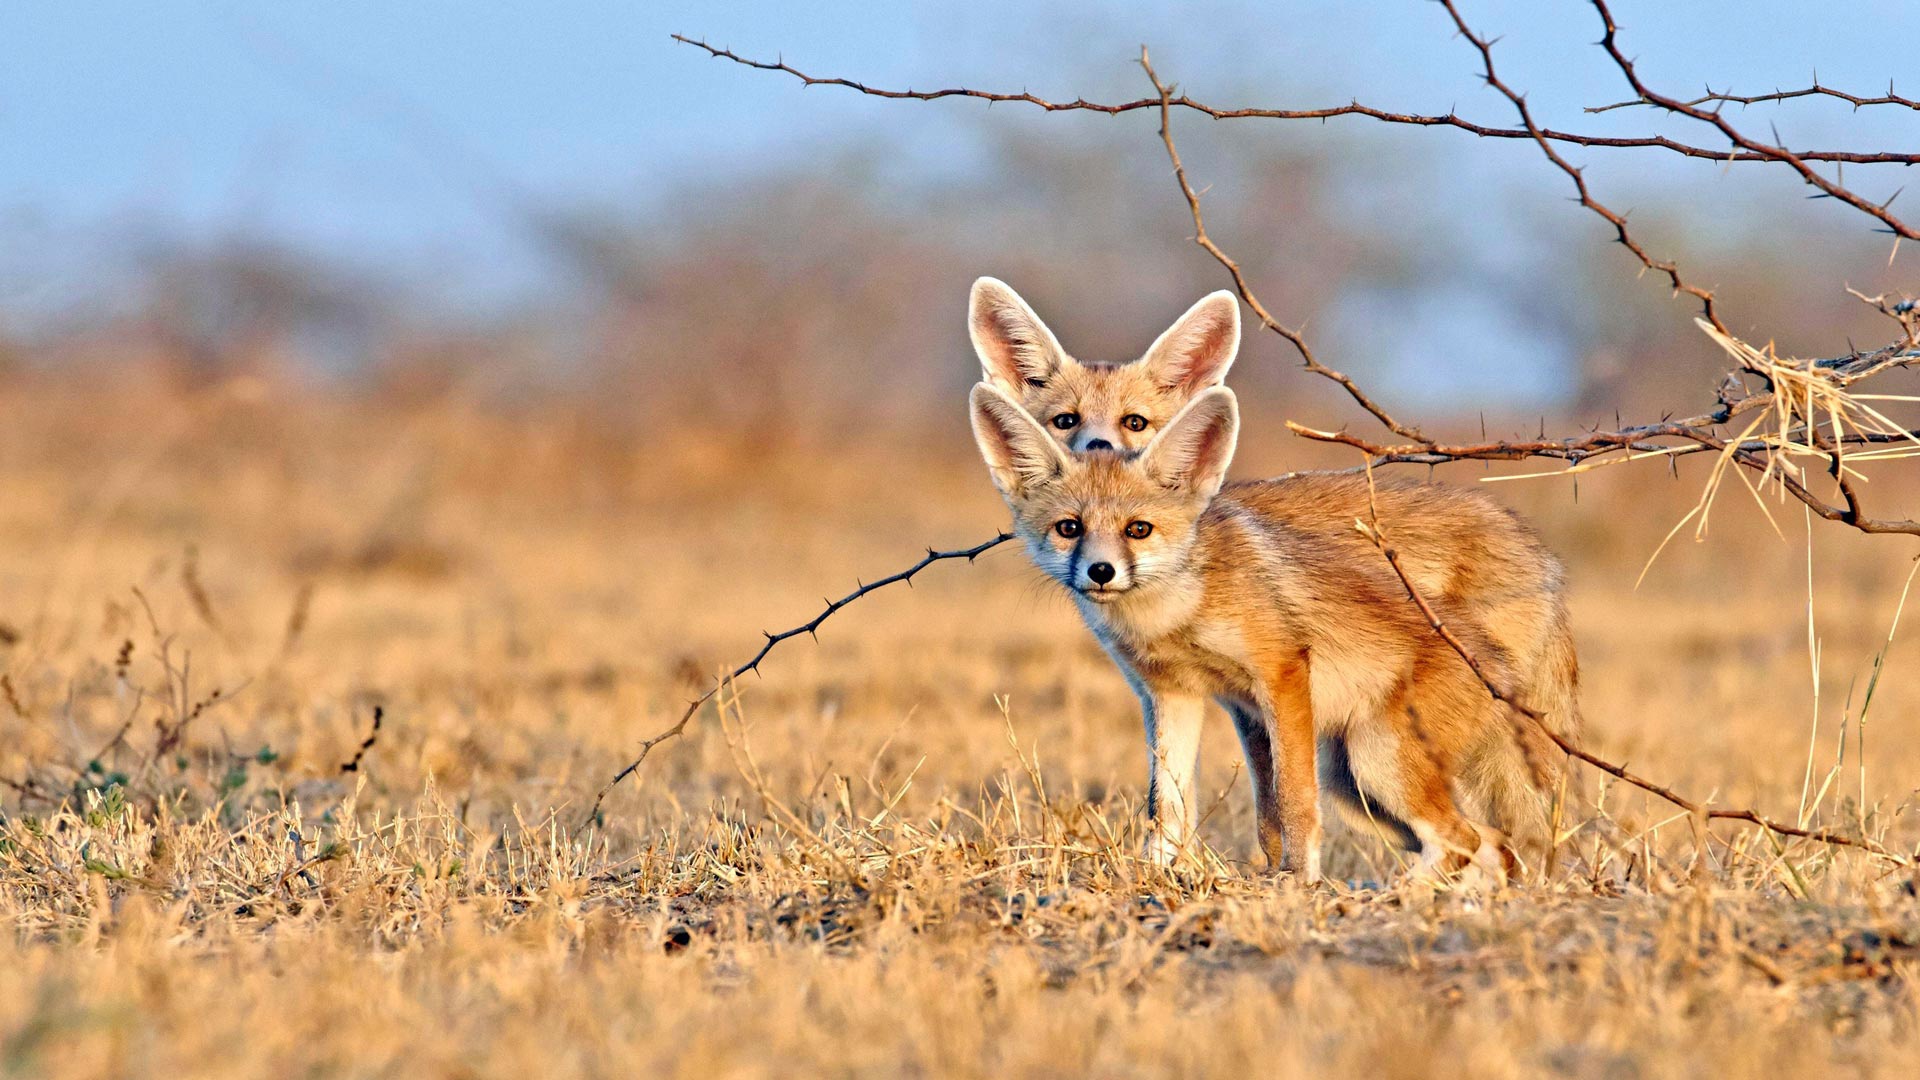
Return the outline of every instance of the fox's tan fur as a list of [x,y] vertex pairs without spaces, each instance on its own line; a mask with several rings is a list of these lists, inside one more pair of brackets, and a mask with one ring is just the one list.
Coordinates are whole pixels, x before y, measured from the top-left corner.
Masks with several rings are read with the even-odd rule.
[[[1238,429],[1237,403],[1227,388],[1160,388],[1187,400],[1148,431],[1140,447],[1072,454],[1063,435],[990,380],[972,393],[975,433],[1034,562],[1073,592],[1084,616],[1143,702],[1151,753],[1152,858],[1172,860],[1187,840],[1195,808],[1191,788],[1203,704],[1213,697],[1234,717],[1253,777],[1262,845],[1270,861],[1318,877],[1318,793],[1323,787],[1347,819],[1418,848],[1430,869],[1466,858],[1499,872],[1517,848],[1532,859],[1545,843],[1547,791],[1558,777],[1532,775],[1527,761],[1557,766],[1562,758],[1528,722],[1517,725],[1427,624],[1393,571],[1353,522],[1372,518],[1385,530],[1417,588],[1493,676],[1567,735],[1577,732],[1576,668],[1558,564],[1523,523],[1484,496],[1438,485],[1326,473],[1221,486]],[[1092,385],[1139,365],[1077,371]],[[1113,565],[1115,578],[1104,587],[1086,577],[1094,562]],[[1021,394],[1058,407],[1042,377]],[[1018,326],[1015,334],[1059,350],[1036,317],[1037,335]],[[1136,410],[1145,406],[1118,393],[1102,407]],[[1069,540],[1054,528],[1071,517],[1085,532]],[[1181,320],[1220,318],[1204,301]],[[1153,525],[1144,539],[1125,534],[1131,521]],[[1204,366],[1224,372],[1232,351]],[[1186,334],[1203,348],[1218,334]]]

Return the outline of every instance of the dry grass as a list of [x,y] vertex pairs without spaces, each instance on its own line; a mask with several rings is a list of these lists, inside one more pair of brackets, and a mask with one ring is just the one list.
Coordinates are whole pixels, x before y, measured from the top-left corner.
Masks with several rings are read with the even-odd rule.
[[[1911,870],[1717,824],[1709,841],[1645,796],[1582,777],[1553,884],[1479,898],[1393,886],[1394,857],[1363,841],[1336,841],[1331,869],[1354,884],[1312,893],[1272,882],[1253,866],[1250,813],[1225,722],[1210,732],[1211,856],[1171,877],[1135,864],[1144,761],[1130,696],[1064,604],[1047,597],[1010,547],[864,600],[811,642],[794,641],[612,796],[598,825],[578,821],[595,788],[714,671],[853,581],[989,535],[1002,518],[958,419],[898,447],[721,449],[665,438],[636,446],[594,437],[563,413],[505,420],[446,402],[405,410],[259,386],[82,393],[18,384],[0,410],[0,780],[0,975],[0,1071],[77,1075],[1152,1074],[1258,1070],[1271,1074],[1904,1075],[1920,1046],[1920,911]],[[1639,592],[1630,583],[1659,537],[1699,494],[1698,473],[1666,489],[1625,468],[1586,479],[1577,505],[1549,481],[1499,486],[1541,522],[1573,568],[1590,726],[1597,747],[1693,794],[1867,832],[1909,851],[1920,838],[1918,688],[1901,676],[1898,639],[1867,707],[1863,699],[1908,567],[1900,542],[1814,531],[1820,705],[1812,705],[1803,548],[1778,541],[1753,507],[1727,503],[1710,544],[1672,548]],[[1310,450],[1254,441],[1240,472],[1279,472]],[[376,703],[386,719],[355,773],[340,771],[366,740]]]

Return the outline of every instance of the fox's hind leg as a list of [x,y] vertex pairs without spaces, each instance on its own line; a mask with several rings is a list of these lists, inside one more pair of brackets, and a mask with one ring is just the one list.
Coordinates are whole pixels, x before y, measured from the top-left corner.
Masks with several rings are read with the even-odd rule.
[[1434,741],[1420,738],[1418,715],[1412,706],[1400,705],[1404,715],[1351,725],[1345,738],[1349,765],[1358,790],[1413,833],[1421,851],[1413,873],[1422,877],[1440,877],[1477,869],[1497,883],[1505,880],[1512,859],[1498,830],[1474,823],[1461,813],[1453,798],[1449,764]]
[[1343,734],[1321,737],[1318,748],[1318,771],[1324,802],[1335,810],[1339,818],[1358,835],[1374,837],[1402,851],[1417,852],[1421,849],[1421,841],[1406,824],[1388,812],[1378,799],[1361,790],[1354,776],[1345,738]]

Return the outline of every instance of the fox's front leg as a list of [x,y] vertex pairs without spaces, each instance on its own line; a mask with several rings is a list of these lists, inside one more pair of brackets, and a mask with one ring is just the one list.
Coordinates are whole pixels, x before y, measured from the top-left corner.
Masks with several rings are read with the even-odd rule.
[[1149,795],[1150,828],[1145,848],[1145,859],[1160,865],[1171,865],[1192,840],[1196,824],[1198,798],[1195,786],[1198,748],[1206,698],[1198,695],[1142,686],[1140,692],[1150,760]]
[[1268,665],[1260,672],[1257,704],[1266,717],[1271,740],[1283,852],[1281,866],[1309,883],[1321,880],[1320,857],[1321,834],[1315,733],[1307,659],[1298,655]]

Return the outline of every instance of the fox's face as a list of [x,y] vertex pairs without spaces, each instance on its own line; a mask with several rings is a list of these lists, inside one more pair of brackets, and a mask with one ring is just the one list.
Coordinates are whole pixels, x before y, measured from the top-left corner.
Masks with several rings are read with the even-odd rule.
[[1223,483],[1237,437],[1237,406],[1233,393],[1223,386],[1206,389],[1175,414],[1136,456],[1110,450],[1073,455],[1015,400],[986,382],[971,393],[972,420],[976,438],[995,481],[1015,516],[1015,527],[1037,566],[1060,584],[1092,602],[1105,604],[1172,578],[1188,567],[1198,518]]
[[987,380],[1035,418],[1052,439],[1074,453],[1110,449],[1132,452],[1142,450],[1198,392],[1221,383],[1233,361],[1239,341],[1239,311],[1234,294],[1220,290],[1202,299],[1158,338],[1140,359],[1125,364],[1085,364],[1067,354],[1044,323],[1008,285],[985,276],[972,286],[969,315],[970,334]]

